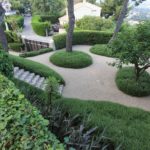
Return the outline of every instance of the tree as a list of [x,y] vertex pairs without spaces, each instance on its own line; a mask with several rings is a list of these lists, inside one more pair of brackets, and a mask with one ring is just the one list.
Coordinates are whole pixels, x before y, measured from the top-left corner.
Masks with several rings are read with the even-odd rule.
[[66,43],[66,51],[71,52],[72,52],[72,48],[73,34],[75,21],[74,10],[74,0],[67,0],[68,3],[67,8],[68,6],[68,11],[69,23],[69,27],[67,32]]
[[1,2],[0,5],[0,39],[2,46],[3,49],[8,52],[8,45],[6,36],[2,26],[2,24],[4,21],[5,10],[3,8]]
[[106,1],[101,2],[100,6],[102,7],[102,16],[103,16],[107,18],[111,16],[113,16],[115,20],[117,20],[119,16],[123,2],[125,1],[123,0],[104,0]]
[[[125,17],[128,11],[128,6],[129,0],[124,0],[124,2],[120,13],[119,17],[117,21],[116,27],[113,35],[110,41],[108,42],[111,43],[113,41],[120,30],[121,28],[121,24],[122,26]],[[146,0],[131,0],[135,2],[135,5],[138,5],[144,1]]]
[[111,46],[113,50],[114,55],[115,54],[119,53],[120,57],[119,58],[119,62],[115,63],[119,66],[122,67],[123,64],[133,64],[135,69],[136,80],[140,79],[139,78],[145,71],[147,69],[150,67],[150,22],[145,22],[145,23],[138,25],[137,29],[133,29],[135,30],[129,28],[122,32],[117,35],[116,39],[112,42]]

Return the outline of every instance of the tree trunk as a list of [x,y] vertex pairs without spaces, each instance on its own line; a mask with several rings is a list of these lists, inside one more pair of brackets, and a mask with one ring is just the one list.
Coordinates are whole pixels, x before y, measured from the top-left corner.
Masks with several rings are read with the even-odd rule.
[[120,30],[122,24],[126,15],[128,10],[128,6],[129,0],[124,0],[123,6],[118,19],[114,33],[112,37],[109,42],[110,43],[115,39],[117,35]]
[[2,24],[4,21],[5,11],[2,6],[2,3],[0,3],[0,41],[2,45],[2,48],[6,51],[8,52],[8,45],[6,36],[2,26]]
[[66,51],[68,52],[72,52],[72,48],[73,34],[75,21],[74,10],[74,0],[67,0],[68,4],[68,12],[69,22],[69,26],[66,39]]

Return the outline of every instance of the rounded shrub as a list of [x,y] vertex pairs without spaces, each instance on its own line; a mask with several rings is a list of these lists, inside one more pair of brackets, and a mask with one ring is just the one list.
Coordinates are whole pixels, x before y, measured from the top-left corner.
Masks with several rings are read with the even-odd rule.
[[134,68],[130,67],[131,68],[126,67],[121,69],[120,69],[117,74],[116,79],[116,83],[119,89],[125,93],[130,95],[139,97],[146,96],[150,95],[150,74],[146,72],[143,73],[140,77],[138,81],[136,81],[136,76],[134,70]]
[[46,36],[46,30],[51,28],[51,23],[47,21],[43,22],[42,21],[41,17],[39,16],[33,16],[32,19],[32,24],[31,22],[32,26],[32,27],[35,33],[41,36]]
[[81,52],[77,51],[69,52],[63,51],[59,51],[55,53],[50,57],[50,60],[54,65],[66,68],[72,68],[77,69],[87,67],[92,64],[92,59],[88,54]]
[[[107,44],[110,39],[112,36],[112,32],[96,31],[88,31],[90,30],[85,31],[79,30],[80,31],[75,31],[73,34],[73,45],[82,45],[86,44],[90,45],[99,44]],[[53,38],[55,43],[56,49],[58,49],[65,48],[66,46],[66,34],[58,34],[60,35],[55,35]]]

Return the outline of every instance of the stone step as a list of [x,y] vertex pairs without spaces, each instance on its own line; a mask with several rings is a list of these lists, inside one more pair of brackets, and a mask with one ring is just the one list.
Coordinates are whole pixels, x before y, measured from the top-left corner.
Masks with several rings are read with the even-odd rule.
[[40,78],[40,76],[39,75],[35,75],[31,82],[31,85],[36,85],[38,81]]
[[19,67],[14,67],[14,72],[13,70],[14,74],[17,73],[18,69],[19,71]]
[[40,78],[35,86],[38,88],[42,88],[40,87],[44,84],[45,78],[44,77],[40,77]]
[[[30,72],[23,69],[21,69],[18,67],[14,67],[14,77],[25,82],[26,82],[31,85],[43,90],[45,90],[47,83],[46,84],[46,79],[44,77],[40,77],[40,75],[36,75],[35,73],[30,73]],[[58,89],[58,93],[62,95],[63,90],[64,86],[65,85],[60,85]]]
[[33,78],[34,78],[35,74],[34,73],[30,73],[26,78],[24,81],[30,84],[31,83]]
[[29,71],[25,71],[19,78],[19,79],[24,81],[29,75],[31,73]]
[[24,73],[24,69],[21,69],[17,71],[14,75],[14,77],[19,79],[20,76]]

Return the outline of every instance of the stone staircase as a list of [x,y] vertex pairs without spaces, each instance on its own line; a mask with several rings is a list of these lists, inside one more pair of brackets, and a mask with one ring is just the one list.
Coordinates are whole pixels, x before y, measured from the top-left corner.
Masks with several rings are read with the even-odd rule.
[[[36,75],[35,73],[31,73],[31,72],[25,70],[18,67],[14,67],[14,76],[15,78],[23,81],[27,83],[40,89],[45,90],[46,86],[46,80],[45,78],[40,76],[41,75]],[[60,85],[58,91],[61,95],[62,94],[64,85]]]

